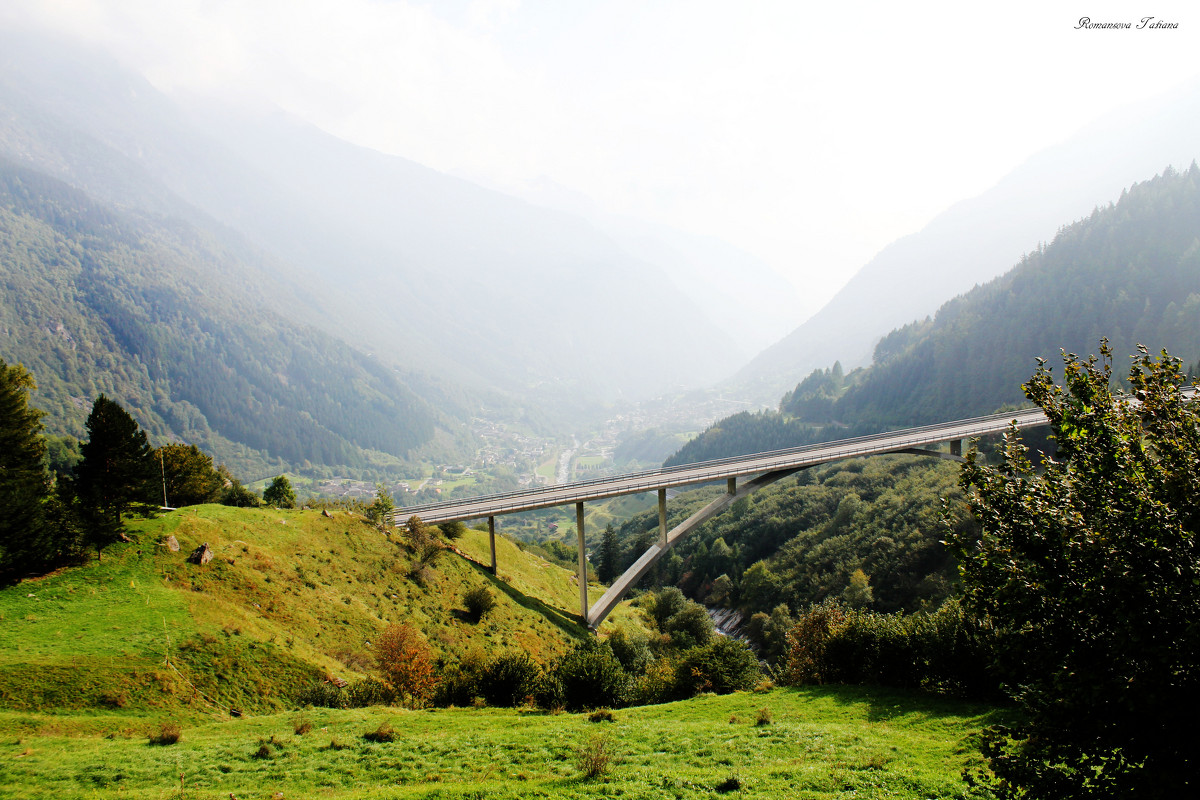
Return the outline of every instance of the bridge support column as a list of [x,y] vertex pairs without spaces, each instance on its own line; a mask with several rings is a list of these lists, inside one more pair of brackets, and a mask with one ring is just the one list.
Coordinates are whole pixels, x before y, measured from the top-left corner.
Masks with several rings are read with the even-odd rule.
[[491,572],[494,576],[498,574],[498,569],[495,538],[495,516],[488,516],[488,526],[491,562],[490,567]]
[[736,483],[736,477],[731,477],[727,479],[727,493],[734,496],[737,492]]
[[661,541],[663,547],[667,547],[668,537],[666,499],[666,489],[661,487],[658,491],[658,502],[659,522]]
[[958,440],[954,440],[950,441],[950,452],[952,456],[962,456],[962,439]]
[[588,607],[586,556],[584,519],[584,502],[576,502],[578,553],[578,579],[580,592],[581,618],[586,626],[588,619],[589,605]]

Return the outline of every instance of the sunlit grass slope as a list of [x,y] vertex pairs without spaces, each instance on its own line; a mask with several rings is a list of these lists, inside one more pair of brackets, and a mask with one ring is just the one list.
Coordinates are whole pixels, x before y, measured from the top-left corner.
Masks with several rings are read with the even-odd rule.
[[[447,549],[418,583],[410,575],[413,556],[398,532],[383,534],[352,513],[231,508],[209,505],[188,508],[129,525],[133,542],[108,547],[100,561],[0,590],[0,706],[15,709],[147,709],[185,707],[201,712],[230,709],[263,712],[284,707],[297,687],[328,674],[352,679],[371,670],[371,642],[388,622],[407,622],[419,628],[439,654],[453,662],[475,647],[490,652],[514,647],[547,662],[584,633],[577,623],[578,589],[570,573],[499,539],[502,581]],[[463,611],[462,593],[482,583],[491,586],[499,604],[481,620],[473,623]],[[487,562],[487,534],[471,530],[456,545],[477,561]],[[186,563],[187,554],[206,542],[216,556],[204,566]],[[173,553],[165,543],[173,534],[181,548]]]
[[[991,716],[985,708],[902,693],[827,687],[725,696],[615,711],[613,722],[591,723],[586,715],[546,715],[499,709],[309,711],[185,726],[178,744],[158,747],[114,728],[109,739],[100,728],[88,737],[28,732],[48,723],[41,715],[0,714],[0,793],[22,798],[187,798],[195,800],[256,797],[387,798],[546,797],[702,798],[729,792],[741,797],[860,798],[948,798],[962,796],[961,770],[978,759],[969,740]],[[593,736],[602,736],[610,755],[607,774],[589,781],[582,776],[576,751]],[[394,742],[371,742],[362,736],[387,724],[395,730]]]

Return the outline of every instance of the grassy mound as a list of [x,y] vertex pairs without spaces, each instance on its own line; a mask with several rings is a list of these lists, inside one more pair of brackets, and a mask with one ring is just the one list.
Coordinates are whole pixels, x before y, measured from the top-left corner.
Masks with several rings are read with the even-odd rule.
[[[398,532],[383,534],[352,513],[230,508],[206,504],[130,523],[131,542],[108,547],[99,561],[0,590],[0,708],[20,710],[120,709],[149,712],[185,708],[197,713],[268,712],[286,708],[298,687],[329,675],[353,679],[369,672],[373,661],[371,642],[388,623],[404,622],[418,627],[441,657],[452,663],[471,650],[519,649],[547,662],[584,634],[577,621],[578,587],[572,574],[499,539],[500,582],[473,561],[488,562],[487,534],[472,530],[455,543],[461,554],[445,550],[431,563],[417,561]],[[464,611],[463,593],[481,584],[491,589],[499,603],[477,622]],[[206,542],[215,556],[205,565],[187,564],[188,553]],[[173,535],[181,548],[173,552],[166,544]]]

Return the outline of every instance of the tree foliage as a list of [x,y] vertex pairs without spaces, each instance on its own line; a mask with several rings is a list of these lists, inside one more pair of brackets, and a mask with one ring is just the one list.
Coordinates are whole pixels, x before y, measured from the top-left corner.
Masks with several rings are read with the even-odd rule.
[[296,499],[294,491],[286,475],[280,475],[273,479],[270,485],[263,491],[263,502],[269,506],[286,509],[294,508],[296,504]]
[[992,773],[983,780],[1002,798],[1109,797],[1180,797],[1194,794],[1197,765],[1196,709],[1200,707],[1200,625],[1200,416],[1193,405],[1182,402],[1180,364],[1165,353],[1155,360],[1142,348],[1128,376],[1134,399],[1115,397],[1111,389],[1111,350],[1104,341],[1099,359],[1065,355],[1064,385],[1057,386],[1044,362],[1024,388],[1027,396],[1047,413],[1060,456],[1037,469],[1014,431],[1007,439],[1000,467],[986,468],[972,451],[961,477],[982,528],[981,537],[952,537],[961,558],[967,608],[993,620],[1001,637],[1004,670],[1013,694],[1028,715],[1024,723],[992,730],[984,745]]
[[89,435],[88,441],[81,446],[82,458],[76,470],[79,499],[86,515],[89,540],[98,550],[122,536],[121,515],[136,504],[146,504],[150,496],[154,465],[146,435],[129,413],[118,403],[101,394],[96,398],[85,426]]
[[45,444],[41,434],[41,413],[28,405],[28,394],[37,388],[32,377],[21,365],[10,366],[0,359],[0,510],[0,576],[38,571],[52,560],[52,549],[43,506],[49,491],[49,481],[43,463]]
[[166,505],[181,507],[211,502],[218,498],[226,481],[214,466],[211,456],[204,453],[195,445],[170,444],[157,448],[154,452],[154,458],[160,469],[160,476],[165,484]]
[[407,624],[390,624],[374,644],[376,664],[379,673],[388,684],[413,707],[421,707],[433,694],[438,684],[434,669],[434,654],[431,647],[417,629]]

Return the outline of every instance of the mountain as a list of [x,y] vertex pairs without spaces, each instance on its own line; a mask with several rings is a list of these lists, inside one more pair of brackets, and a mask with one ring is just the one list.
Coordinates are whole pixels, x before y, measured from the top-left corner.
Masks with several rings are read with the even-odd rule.
[[186,221],[113,208],[54,178],[0,159],[0,346],[6,361],[25,363],[40,384],[34,403],[47,412],[49,432],[84,437],[83,424],[94,397],[102,392],[122,402],[152,435],[197,443],[239,472],[260,475],[289,466],[400,467],[459,425],[413,391],[397,371],[317,329],[288,320],[262,300],[262,290],[276,285],[270,274]]
[[893,242],[865,265],[822,310],[746,365],[727,383],[742,387],[758,399],[774,401],[803,375],[838,360],[849,369],[869,363],[875,343],[890,330],[933,313],[943,301],[1001,274],[1042,242],[1050,241],[1064,220],[1077,219],[1119,194],[1123,188],[1170,165],[1181,170],[1200,155],[1200,82],[1169,95],[1145,100],[1103,118],[1067,140],[1037,154],[985,193],[954,205],[919,232]]
[[750,452],[989,413],[1006,404],[1024,402],[1020,385],[1030,377],[1039,357],[1058,364],[1060,350],[1082,354],[1097,353],[1102,336],[1108,338],[1119,361],[1113,365],[1118,378],[1126,371],[1124,359],[1143,344],[1153,353],[1165,348],[1191,365],[1200,355],[1200,168],[1194,164],[1183,173],[1168,168],[1160,177],[1131,186],[1117,201],[1060,230],[1051,243],[1036,247],[1007,273],[944,304],[932,318],[899,328],[884,337],[875,349],[872,366],[843,375],[839,364],[828,370],[816,370],[784,397],[779,413],[744,414],[722,420],[670,458],[667,464],[688,463]]
[[47,171],[101,199],[145,211],[213,220],[266,254],[301,302],[291,313],[393,364],[438,374],[479,391],[504,393],[519,403],[559,409],[587,409],[617,397],[645,397],[681,385],[695,386],[728,373],[738,363],[737,351],[657,266],[635,259],[582,219],[534,206],[402,159],[354,146],[268,109],[238,110],[193,101],[185,109],[104,57],[49,43],[7,40],[0,100],[4,103],[3,153],[20,164]]

